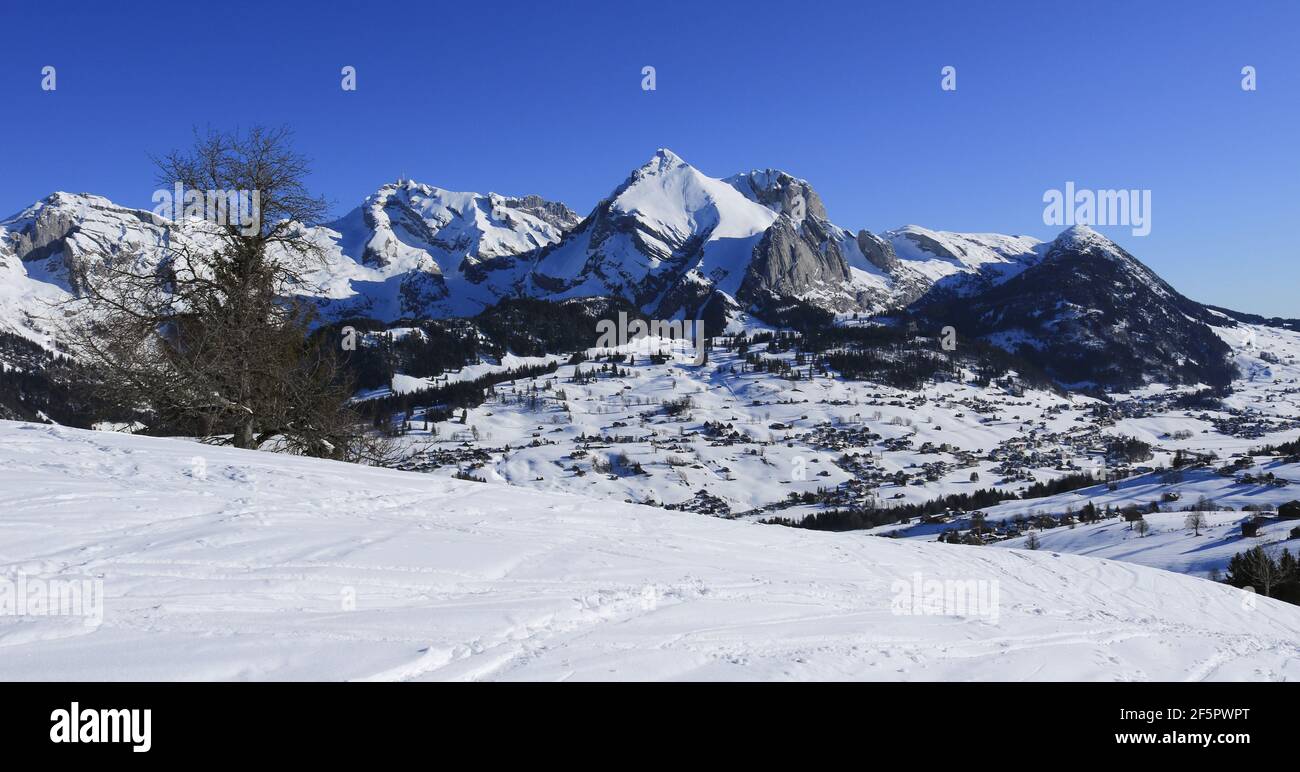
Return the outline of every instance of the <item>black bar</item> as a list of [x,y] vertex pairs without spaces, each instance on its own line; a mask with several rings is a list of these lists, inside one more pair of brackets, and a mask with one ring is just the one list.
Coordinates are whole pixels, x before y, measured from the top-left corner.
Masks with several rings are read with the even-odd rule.
[[[262,747],[290,757],[331,759],[382,751],[436,752],[445,765],[460,754],[490,752],[494,761],[515,753],[538,764],[575,742],[623,748],[631,759],[682,757],[684,746],[712,736],[710,752],[762,755],[763,748],[809,745],[820,753],[889,749],[922,762],[940,753],[976,759],[993,755],[1065,762],[1094,757],[1186,760],[1229,757],[1295,757],[1298,687],[1286,684],[558,684],[94,684],[0,684],[0,742],[7,755],[18,750],[39,759],[112,757],[125,762],[162,758],[184,760],[258,758]],[[131,743],[51,742],[52,714],[75,703],[79,709],[150,709],[149,751],[135,752]],[[1116,734],[1152,736],[1154,743],[1117,742]],[[1210,746],[1187,741],[1192,734],[1213,736]]]

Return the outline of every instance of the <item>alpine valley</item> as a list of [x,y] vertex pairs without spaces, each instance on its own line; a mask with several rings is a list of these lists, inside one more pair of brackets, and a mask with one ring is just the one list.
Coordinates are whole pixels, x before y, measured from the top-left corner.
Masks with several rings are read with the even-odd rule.
[[[316,334],[338,339],[360,411],[400,449],[389,470],[202,445],[148,414],[103,407],[62,342],[68,305],[103,260],[126,258],[160,265],[179,240],[204,240],[201,224],[177,223],[88,194],[53,193],[0,224],[0,535],[0,569],[104,577],[109,612],[96,628],[0,618],[0,644],[27,657],[0,667],[3,677],[58,677],[74,661],[78,677],[188,678],[206,635],[237,637],[196,676],[204,678],[1153,678],[1295,678],[1300,578],[1256,594],[1239,556],[1255,547],[1284,563],[1300,543],[1300,324],[1190,300],[1124,249],[1088,226],[1073,226],[1046,242],[1024,236],[938,231],[912,224],[880,234],[835,224],[809,182],[771,168],[714,178],[662,149],[585,214],[539,196],[454,192],[404,179],[380,188],[336,220],[307,228],[324,258],[306,264],[295,293],[320,309]],[[1000,615],[936,618],[890,609],[892,580],[916,577],[1000,582]],[[340,585],[355,588],[361,611],[347,623],[335,612]],[[602,340],[598,331],[613,321],[653,333]],[[676,320],[696,338],[654,334]],[[238,610],[222,604],[237,589],[247,601]]]

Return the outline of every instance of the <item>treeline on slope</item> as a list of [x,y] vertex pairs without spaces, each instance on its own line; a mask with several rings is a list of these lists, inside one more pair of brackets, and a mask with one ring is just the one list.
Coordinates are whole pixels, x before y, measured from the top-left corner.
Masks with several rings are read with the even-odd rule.
[[529,298],[508,298],[474,317],[474,322],[500,352],[508,351],[520,356],[543,356],[549,354],[573,352],[596,346],[598,339],[597,324],[602,320],[617,320],[622,312],[629,322],[638,319],[648,322],[649,318],[624,299],[599,297],[556,302]]
[[[393,374],[401,373],[417,377],[431,377],[458,370],[467,363],[478,361],[479,356],[490,353],[477,331],[470,325],[457,321],[436,320],[385,325],[370,319],[348,319],[321,328],[314,334],[330,339],[330,347],[339,352],[341,366],[351,377],[355,388],[365,390],[390,387]],[[388,328],[409,327],[416,331],[400,336],[388,333]],[[353,329],[352,341],[345,343],[349,335],[345,328]]]
[[[879,380],[901,388],[913,388],[930,375],[942,375],[944,364],[917,352],[931,347],[915,332],[919,328],[935,342],[941,329],[951,326],[959,336],[949,358],[994,376],[1015,370],[1028,385],[1057,389],[1059,384],[1094,385],[1096,389],[1137,387],[1154,378],[1176,383],[1207,383],[1212,388],[1207,400],[1230,393],[1231,382],[1240,375],[1230,355],[1230,348],[1207,328],[1175,314],[1172,328],[1152,322],[1138,335],[1113,336],[1105,327],[1082,326],[1093,346],[1070,342],[1070,336],[1049,335],[1051,329],[1038,330],[1051,344],[1044,346],[1023,343],[1008,351],[983,339],[986,335],[1020,329],[1032,330],[1044,323],[1039,305],[1031,297],[1057,292],[1048,285],[1028,298],[1004,297],[1009,289],[1003,285],[992,290],[994,314],[988,307],[976,308],[975,299],[948,294],[916,303],[886,321],[893,324],[865,326],[837,326],[832,315],[798,300],[776,307],[779,318],[772,318],[772,308],[759,315],[769,323],[788,327],[808,337],[813,348],[819,339],[849,338],[842,343],[858,346],[863,356],[840,356],[837,361],[857,378]],[[1099,318],[1122,319],[1132,312],[1092,285],[1107,286],[1107,281],[1084,281],[1084,307],[1104,309]],[[1294,330],[1295,320],[1266,320],[1254,316],[1249,320]],[[1104,275],[1115,268],[1106,261],[1086,261],[1090,269]],[[1249,317],[1232,311],[1234,318]]]
[[919,517],[954,511],[971,511],[993,506],[1007,500],[1042,498],[1097,485],[1099,481],[1087,472],[1067,475],[1047,482],[1037,482],[1027,487],[1022,494],[994,488],[980,489],[971,493],[952,494],[918,504],[904,504],[888,507],[871,507],[829,510],[812,514],[799,520],[782,517],[763,519],[763,523],[816,530],[833,531],[862,530],[904,521]]
[[[317,333],[337,338],[342,350],[343,328],[350,327],[358,334],[355,348],[343,350],[342,361],[360,390],[388,387],[395,372],[426,379],[459,371],[464,366],[511,353],[520,356],[540,356],[577,351],[598,345],[597,323],[603,319],[617,319],[622,311],[629,321],[645,317],[621,299],[595,298],[561,302],[524,298],[513,298],[504,300],[476,316],[467,319],[403,320],[387,325],[367,319],[347,319],[327,326]],[[419,331],[397,336],[382,333],[395,327]]]
[[125,423],[138,419],[139,415],[113,408],[97,397],[93,385],[93,376],[87,369],[65,356],[48,351],[31,340],[0,331],[0,420],[42,421],[46,418],[57,423],[78,428],[89,428],[95,421],[117,421]]
[[1295,556],[1285,547],[1275,559],[1263,546],[1256,546],[1251,549],[1234,555],[1230,561],[1223,582],[1242,589],[1249,588],[1260,594],[1294,604],[1300,605],[1300,567]]
[[417,412],[424,412],[429,420],[448,420],[456,409],[472,408],[482,404],[491,393],[494,386],[501,383],[532,378],[553,373],[558,369],[557,362],[543,365],[526,365],[484,375],[477,378],[451,382],[433,387],[359,401],[357,407],[358,412],[372,421],[377,426],[391,426],[402,420],[408,420]]
[[1221,313],[1240,322],[1296,331],[1300,331],[1300,319],[1293,319],[1278,317],[1265,317],[1260,315],[1237,311],[1223,307],[1207,304],[1203,304],[1206,309]]
[[938,332],[932,337],[920,333],[909,323],[855,326],[816,326],[793,332],[762,333],[736,341],[743,356],[753,344],[767,342],[769,352],[796,351],[809,355],[813,364],[833,369],[849,380],[868,380],[901,389],[916,390],[929,380],[957,380],[961,369],[970,370],[977,385],[987,386],[996,379],[1016,373],[1020,385],[1050,390],[1059,390],[1055,382],[1034,364],[979,339],[960,339],[953,350],[944,350]]
[[1297,439],[1276,444],[1277,445],[1267,445],[1250,451],[1250,455],[1274,455],[1290,457],[1295,456],[1300,456],[1300,438]]

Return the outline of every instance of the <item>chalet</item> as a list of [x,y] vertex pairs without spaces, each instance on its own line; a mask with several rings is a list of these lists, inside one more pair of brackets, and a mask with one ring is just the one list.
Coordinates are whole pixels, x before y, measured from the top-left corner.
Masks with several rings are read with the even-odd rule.
[[1285,520],[1295,520],[1300,519],[1300,500],[1294,500],[1278,507],[1278,518]]
[[1241,525],[1242,537],[1257,537],[1259,534],[1259,529],[1266,521],[1265,519],[1256,517],[1249,520],[1243,521]]

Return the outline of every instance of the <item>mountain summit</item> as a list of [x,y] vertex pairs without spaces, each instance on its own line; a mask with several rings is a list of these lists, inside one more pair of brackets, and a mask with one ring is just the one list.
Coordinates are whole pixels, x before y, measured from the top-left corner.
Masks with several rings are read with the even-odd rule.
[[649,313],[665,317],[698,315],[716,291],[735,298],[758,241],[776,219],[778,214],[748,199],[727,183],[704,175],[672,152],[662,148],[648,162],[636,170],[559,244],[542,250],[533,266],[533,285],[543,292],[569,297],[593,295],[620,295]]

